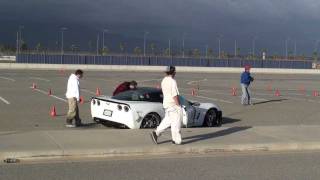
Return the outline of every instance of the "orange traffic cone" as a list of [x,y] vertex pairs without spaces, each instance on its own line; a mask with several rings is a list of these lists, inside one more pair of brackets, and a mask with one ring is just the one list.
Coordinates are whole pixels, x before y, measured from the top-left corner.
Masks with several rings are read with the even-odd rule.
[[58,114],[56,114],[56,110],[55,106],[52,106],[50,113],[51,118],[52,117],[54,117]]
[[304,86],[301,85],[299,88],[299,90],[301,94],[305,94],[305,90],[306,91]]
[[196,95],[195,89],[192,89],[191,95],[193,96],[197,96]]
[[80,96],[80,104],[84,104],[84,100],[83,96]]
[[272,91],[272,85],[270,84],[268,84],[267,89],[268,91]]
[[234,87],[232,87],[232,96],[236,96],[236,88]]
[[48,95],[51,96],[52,94],[51,87],[48,92]]
[[37,87],[35,83],[32,84],[32,89],[36,89]]
[[278,96],[276,97],[280,96],[280,91],[278,90],[275,91],[275,96]]
[[315,90],[313,92],[313,96],[315,97],[319,96],[319,92]]
[[96,96],[100,96],[101,94],[100,88],[97,88],[96,91]]

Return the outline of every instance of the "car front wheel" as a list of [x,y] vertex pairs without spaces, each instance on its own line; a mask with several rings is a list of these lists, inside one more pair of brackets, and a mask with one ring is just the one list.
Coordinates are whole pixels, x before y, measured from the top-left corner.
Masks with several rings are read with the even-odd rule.
[[143,128],[155,128],[160,124],[161,120],[160,116],[158,114],[154,113],[150,113],[146,115],[142,121],[142,122],[140,127]]
[[218,117],[218,114],[216,109],[209,109],[207,112],[205,117],[204,120],[203,126],[209,127],[220,126],[221,126],[221,122]]

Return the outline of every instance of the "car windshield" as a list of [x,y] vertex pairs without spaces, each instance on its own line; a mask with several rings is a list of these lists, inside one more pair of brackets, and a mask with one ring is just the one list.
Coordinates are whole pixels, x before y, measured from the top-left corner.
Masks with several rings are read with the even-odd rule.
[[153,88],[139,88],[135,90],[131,90],[123,92],[122,92],[112,97],[112,99],[128,101],[138,101],[157,102],[161,102],[162,104],[163,96],[161,90],[160,90]]

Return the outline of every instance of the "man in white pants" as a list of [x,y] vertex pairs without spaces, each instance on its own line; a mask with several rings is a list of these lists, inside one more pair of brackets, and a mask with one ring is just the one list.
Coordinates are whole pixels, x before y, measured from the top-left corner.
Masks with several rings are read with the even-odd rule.
[[181,139],[181,134],[182,114],[182,110],[179,101],[179,92],[177,86],[176,80],[174,79],[176,72],[175,67],[173,66],[168,66],[165,71],[166,75],[162,81],[161,86],[163,94],[163,106],[165,110],[165,116],[156,130],[151,133],[151,137],[155,144],[158,144],[157,140],[161,133],[171,126],[172,139],[172,143],[175,144],[181,144],[182,140]]

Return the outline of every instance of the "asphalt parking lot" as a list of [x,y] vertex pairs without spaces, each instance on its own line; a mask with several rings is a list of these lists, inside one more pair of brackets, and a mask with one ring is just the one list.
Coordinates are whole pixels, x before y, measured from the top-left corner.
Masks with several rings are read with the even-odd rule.
[[[178,73],[176,78],[181,93],[189,99],[194,101],[205,102],[213,102],[219,105],[223,111],[223,126],[227,127],[240,126],[266,126],[289,125],[319,125],[320,111],[319,113],[320,97],[313,97],[313,91],[319,90],[318,84],[320,77],[316,75],[279,75],[253,74],[255,80],[251,88],[253,95],[254,106],[242,106],[240,103],[240,95],[239,74],[228,74],[182,73]],[[44,130],[67,129],[64,127],[67,108],[65,95],[67,80],[72,71],[61,71],[1,70],[0,75],[0,131],[19,131]],[[81,95],[84,97],[85,103],[80,105],[80,115],[86,126],[79,128],[84,129],[99,128],[110,129],[102,125],[93,123],[90,113],[90,97],[95,96],[96,88],[100,88],[102,94],[110,95],[117,84],[126,80],[136,80],[139,86],[145,86],[156,87],[160,82],[163,77],[163,73],[121,72],[109,72],[87,71],[80,82],[81,86]],[[49,114],[51,106],[55,106],[57,111],[57,117],[52,118]],[[232,87],[236,88],[236,96],[232,96]],[[36,91],[31,88],[34,82],[37,86]],[[279,90],[280,96],[275,96],[275,90]],[[52,92],[52,96],[47,95],[50,88]],[[194,88],[195,96],[190,95]]]

